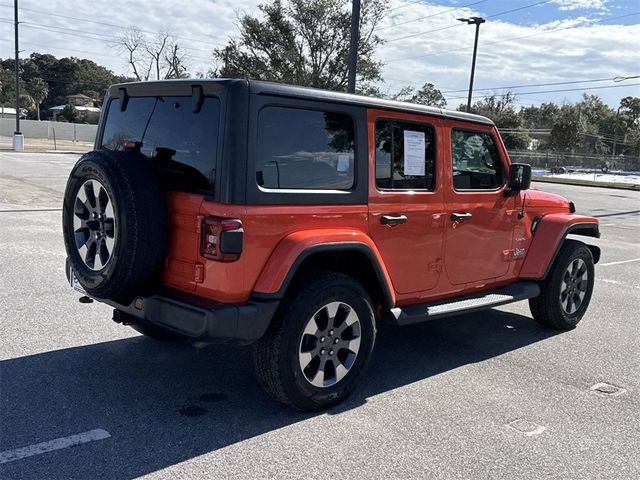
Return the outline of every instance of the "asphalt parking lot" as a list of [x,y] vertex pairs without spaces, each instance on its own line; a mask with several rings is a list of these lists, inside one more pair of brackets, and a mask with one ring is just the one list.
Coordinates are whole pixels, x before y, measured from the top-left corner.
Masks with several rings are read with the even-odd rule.
[[[543,329],[533,322],[526,303],[405,328],[382,326],[372,363],[363,383],[346,403],[323,414],[299,414],[271,400],[259,387],[253,373],[250,348],[223,346],[194,347],[186,344],[155,342],[111,321],[110,309],[100,304],[83,305],[65,282],[60,205],[67,174],[77,155],[0,153],[0,479],[207,478],[640,478],[640,192],[536,183],[534,187],[565,195],[575,203],[579,212],[599,216],[603,238],[594,241],[603,251],[591,307],[577,330],[561,333]],[[591,388],[600,383],[611,385],[598,391]]]

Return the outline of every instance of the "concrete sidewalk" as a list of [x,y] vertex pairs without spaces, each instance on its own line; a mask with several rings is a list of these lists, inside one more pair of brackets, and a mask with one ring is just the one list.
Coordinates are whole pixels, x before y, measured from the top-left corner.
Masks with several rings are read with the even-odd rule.
[[[57,140],[56,142],[52,139],[31,138],[25,137],[25,153],[84,153],[93,149],[93,142],[75,142],[68,140]],[[13,151],[12,137],[4,136],[0,136],[0,151]]]

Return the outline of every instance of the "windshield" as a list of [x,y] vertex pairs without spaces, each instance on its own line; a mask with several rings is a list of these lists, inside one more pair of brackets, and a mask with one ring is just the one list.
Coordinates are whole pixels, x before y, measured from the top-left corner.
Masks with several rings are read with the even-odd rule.
[[199,111],[194,113],[192,97],[160,96],[156,97],[130,97],[124,111],[120,111],[120,101],[117,97],[110,101],[100,148],[111,150],[136,149],[152,160],[164,188],[176,190],[212,190],[214,182],[220,107],[220,102],[217,98],[205,97]]

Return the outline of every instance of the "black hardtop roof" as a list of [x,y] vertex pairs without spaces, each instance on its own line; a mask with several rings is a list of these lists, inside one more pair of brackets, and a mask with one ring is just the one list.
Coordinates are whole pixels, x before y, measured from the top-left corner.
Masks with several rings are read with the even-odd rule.
[[169,89],[176,94],[190,94],[192,86],[201,85],[206,94],[239,83],[247,83],[250,93],[258,95],[270,95],[323,101],[376,108],[437,116],[487,125],[494,125],[494,121],[479,115],[404,102],[313,88],[297,86],[273,82],[254,80],[226,79],[173,79],[154,81],[124,83],[111,86],[109,90],[111,95],[117,96],[120,88],[126,89],[127,93],[135,96],[167,94]]

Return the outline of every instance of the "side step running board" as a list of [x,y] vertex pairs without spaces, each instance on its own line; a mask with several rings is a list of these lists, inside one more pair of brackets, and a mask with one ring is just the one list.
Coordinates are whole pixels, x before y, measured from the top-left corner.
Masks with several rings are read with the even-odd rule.
[[452,301],[415,305],[391,309],[392,316],[396,323],[402,326],[436,319],[458,314],[473,312],[535,297],[541,293],[538,284],[534,282],[521,281],[505,287],[478,295],[466,297],[461,297]]

